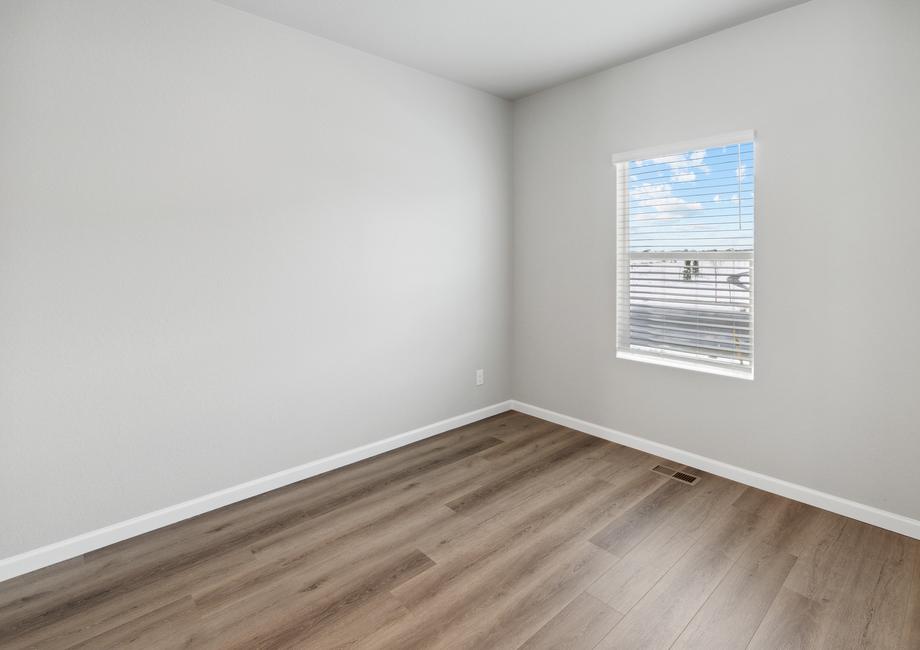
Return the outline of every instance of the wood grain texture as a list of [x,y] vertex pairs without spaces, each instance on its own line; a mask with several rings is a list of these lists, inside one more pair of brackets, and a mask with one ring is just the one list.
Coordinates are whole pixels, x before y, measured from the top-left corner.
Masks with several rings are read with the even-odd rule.
[[761,543],[749,549],[733,567],[680,635],[672,647],[676,649],[741,648],[747,646],[777,594],[797,558],[767,544]]
[[508,412],[0,584],[0,647],[7,648],[584,648],[920,648],[920,542],[686,467],[701,478],[692,487],[650,471],[655,464],[681,465],[515,412]]
[[920,548],[914,548],[913,573],[911,581],[911,592],[904,628],[902,634],[901,647],[917,649],[920,649]]
[[554,650],[560,648],[566,648],[572,650],[591,650],[609,631],[622,618],[622,614],[585,592],[583,592],[543,626],[521,647],[527,650]]

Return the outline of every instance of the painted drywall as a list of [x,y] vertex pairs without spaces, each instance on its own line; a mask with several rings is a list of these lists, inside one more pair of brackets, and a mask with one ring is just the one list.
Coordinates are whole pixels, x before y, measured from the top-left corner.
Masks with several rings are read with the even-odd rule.
[[[920,302],[915,282],[920,228],[915,187],[920,136],[916,124],[920,96],[920,3],[900,0],[814,0],[803,5],[538,94],[514,103],[514,283],[513,392],[515,399],[909,517],[920,518],[920,398]],[[757,130],[756,193],[755,380],[747,381],[615,359],[615,192],[612,153],[743,130]]]
[[[325,41],[207,0],[13,0],[0,3],[0,555],[8,556],[508,399],[509,395],[510,273],[510,104],[492,96]],[[486,369],[486,385],[474,386],[476,368]]]

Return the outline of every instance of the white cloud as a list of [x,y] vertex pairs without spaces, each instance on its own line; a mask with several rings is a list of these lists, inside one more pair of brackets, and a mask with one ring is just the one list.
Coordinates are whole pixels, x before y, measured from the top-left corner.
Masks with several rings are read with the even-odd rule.
[[672,186],[668,183],[661,184],[644,183],[632,189],[631,195],[634,207],[645,208],[654,208],[655,212],[648,212],[634,213],[634,218],[638,220],[649,219],[675,219],[685,216],[678,211],[687,210],[696,210],[704,207],[698,202],[689,202],[674,195]]
[[648,161],[641,161],[656,164],[667,164],[672,172],[672,179],[676,182],[691,182],[696,180],[697,172],[702,173],[707,173],[711,170],[707,165],[701,164],[705,157],[706,150],[695,150],[683,154],[660,157],[651,159]]

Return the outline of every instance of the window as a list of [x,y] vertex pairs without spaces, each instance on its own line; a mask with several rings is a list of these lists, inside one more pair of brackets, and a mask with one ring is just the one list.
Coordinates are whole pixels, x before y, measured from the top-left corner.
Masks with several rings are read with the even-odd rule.
[[618,195],[617,212],[617,357],[747,378],[753,378],[754,176],[754,133],[742,133],[706,141],[615,156]]

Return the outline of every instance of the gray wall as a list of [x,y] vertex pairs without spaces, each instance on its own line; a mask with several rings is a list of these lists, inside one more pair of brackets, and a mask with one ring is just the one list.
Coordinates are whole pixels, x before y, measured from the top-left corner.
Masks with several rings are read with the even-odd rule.
[[[4,557],[509,398],[510,270],[510,105],[494,97],[202,0],[6,0],[0,4],[0,557]],[[486,368],[486,385],[474,387],[475,369]]]
[[[514,113],[514,318],[513,393],[516,399],[904,515],[920,519],[920,293],[917,288],[920,241],[917,176],[920,147],[920,3],[906,0],[816,0],[798,7],[518,101]],[[756,379],[752,382],[615,359],[615,192],[611,153],[748,129],[758,131],[755,316]]]

